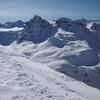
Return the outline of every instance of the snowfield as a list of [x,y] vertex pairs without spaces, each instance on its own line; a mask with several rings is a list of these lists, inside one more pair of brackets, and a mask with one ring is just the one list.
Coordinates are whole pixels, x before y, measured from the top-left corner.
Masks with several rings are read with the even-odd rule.
[[11,32],[20,31],[24,29],[19,27],[16,27],[12,28],[0,28],[0,32],[6,32],[13,31]]
[[31,59],[20,53],[16,53],[12,46],[6,46],[8,47],[0,46],[0,100],[100,100],[100,90],[93,88],[81,82],[75,80],[59,72],[55,71],[51,69],[45,65],[40,63],[33,62]]

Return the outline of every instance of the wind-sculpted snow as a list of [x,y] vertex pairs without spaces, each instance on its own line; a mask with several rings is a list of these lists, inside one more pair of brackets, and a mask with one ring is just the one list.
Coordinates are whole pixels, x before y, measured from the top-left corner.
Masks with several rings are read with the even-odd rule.
[[[69,77],[68,76],[58,72],[51,69],[46,65],[41,63],[37,63],[33,61],[32,60],[32,59],[22,54],[21,51],[19,52],[16,50],[21,49],[20,47],[24,46],[22,52],[26,48],[30,50],[33,50],[28,47],[33,47],[34,44],[29,43],[29,45],[26,43],[22,43],[24,44],[20,44],[20,45],[14,44],[11,46],[0,46],[0,100],[41,100],[99,100],[100,98],[100,90],[90,87],[81,82],[75,80]],[[15,49],[14,47],[16,45]]]
[[[11,32],[12,31],[5,32],[1,32],[0,35],[0,43],[3,45],[7,45],[11,44],[11,45],[16,53],[26,56],[29,59],[35,63],[39,63],[57,71],[61,72],[71,77],[80,81],[82,81],[91,86],[93,86],[97,88],[100,88],[100,66],[99,68],[100,62],[100,40],[99,27],[99,23],[82,19],[76,20],[72,20],[68,18],[61,18],[57,20],[53,20],[47,21],[36,15],[31,20],[26,23],[23,29],[19,31],[15,31]],[[8,29],[11,30],[13,29]]]
[[78,41],[72,41],[66,42],[66,45],[61,39],[57,38],[57,34],[56,37],[52,37],[50,38],[46,41],[39,44],[34,44],[31,42],[24,42],[20,44],[13,43],[12,45],[15,49],[15,51],[25,55],[29,58],[34,62],[36,62],[44,64],[50,67],[51,68],[63,73],[64,73],[69,76],[84,82],[88,84],[89,85],[94,86],[98,88],[100,88],[99,82],[100,84],[100,78],[99,76],[100,74],[98,70],[99,68],[97,66],[100,61],[100,58],[97,52],[93,51],[89,46],[86,41],[76,40]]

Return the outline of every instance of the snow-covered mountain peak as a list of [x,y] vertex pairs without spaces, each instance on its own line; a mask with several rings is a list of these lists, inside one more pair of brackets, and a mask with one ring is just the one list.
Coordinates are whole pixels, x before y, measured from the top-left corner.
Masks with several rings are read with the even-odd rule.
[[25,27],[25,31],[29,32],[30,33],[34,31],[40,31],[40,28],[44,28],[50,26],[49,22],[43,19],[39,16],[36,15],[32,18],[34,19],[32,19],[26,23]]
[[35,15],[32,20],[35,22],[38,22],[43,19],[39,16],[37,15]]
[[28,41],[33,41],[35,43],[39,43],[44,41],[49,38],[49,37],[54,35],[57,31],[57,27],[52,25],[47,21],[36,15],[35,15],[33,19],[32,19],[28,22],[26,24],[23,31],[22,32],[19,37],[19,40],[18,41],[22,40],[21,41],[27,40]]

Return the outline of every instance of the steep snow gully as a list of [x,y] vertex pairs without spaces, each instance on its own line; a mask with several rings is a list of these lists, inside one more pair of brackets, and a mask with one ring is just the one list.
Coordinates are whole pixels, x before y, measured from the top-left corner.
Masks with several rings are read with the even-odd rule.
[[89,21],[84,19],[72,20],[68,18],[61,18],[57,20],[53,20],[47,21],[36,15],[31,20],[26,23],[22,21],[12,22],[8,22],[3,25],[1,23],[0,34],[0,89],[0,100],[100,100],[100,43],[100,21]]

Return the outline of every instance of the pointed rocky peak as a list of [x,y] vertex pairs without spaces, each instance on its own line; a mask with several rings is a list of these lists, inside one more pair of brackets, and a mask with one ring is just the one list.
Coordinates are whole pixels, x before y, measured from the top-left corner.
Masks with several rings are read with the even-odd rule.
[[47,21],[43,19],[39,16],[35,15],[29,22],[27,22],[22,33],[21,34],[21,40],[23,37],[23,40],[34,41],[32,42],[38,43],[42,42],[49,38],[49,37],[53,35],[57,32],[57,28],[53,26]]
[[26,23],[25,27],[25,31],[27,31],[29,33],[34,33],[32,32],[36,31],[34,32],[39,31],[42,29],[43,29],[47,27],[50,27],[51,26],[49,22],[43,19],[39,16],[35,15],[31,20]]
[[30,25],[32,26],[36,25],[39,26],[46,25],[50,25],[49,22],[41,18],[40,16],[36,15],[31,19],[31,20],[26,23],[26,27]]
[[35,15],[33,19],[35,21],[39,21],[43,19],[40,17],[41,16]]

